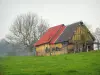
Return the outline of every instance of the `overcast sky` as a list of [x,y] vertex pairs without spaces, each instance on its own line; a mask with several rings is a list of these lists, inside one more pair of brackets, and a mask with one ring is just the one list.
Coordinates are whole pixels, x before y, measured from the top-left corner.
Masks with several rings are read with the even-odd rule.
[[96,27],[99,27],[100,23],[100,0],[0,0],[0,39],[5,37],[6,34],[8,34],[9,28],[11,24],[12,24],[15,19],[17,15],[29,12],[37,13],[38,15],[43,17],[43,18],[47,20],[50,25],[50,26],[54,26],[59,24],[63,24],[67,25],[81,20],[89,25],[91,25],[93,30],[95,30]]

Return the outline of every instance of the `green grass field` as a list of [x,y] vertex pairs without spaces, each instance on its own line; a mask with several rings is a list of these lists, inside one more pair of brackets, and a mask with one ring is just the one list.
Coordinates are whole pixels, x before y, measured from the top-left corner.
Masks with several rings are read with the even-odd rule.
[[73,54],[69,54],[54,56],[46,56],[42,57],[44,56],[39,57],[29,56],[18,56],[4,57],[0,59],[1,60],[0,63],[0,70],[1,75],[100,75],[100,51],[93,51],[91,52],[87,52],[87,53],[85,52]]

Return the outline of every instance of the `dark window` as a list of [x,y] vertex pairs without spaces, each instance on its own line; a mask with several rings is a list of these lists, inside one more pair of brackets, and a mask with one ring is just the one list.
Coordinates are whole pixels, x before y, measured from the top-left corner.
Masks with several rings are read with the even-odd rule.
[[56,51],[60,51],[60,48],[56,47]]
[[46,47],[45,52],[48,52],[46,53],[50,52],[50,49],[48,47]]
[[53,48],[52,47],[52,51],[55,51],[57,49]]

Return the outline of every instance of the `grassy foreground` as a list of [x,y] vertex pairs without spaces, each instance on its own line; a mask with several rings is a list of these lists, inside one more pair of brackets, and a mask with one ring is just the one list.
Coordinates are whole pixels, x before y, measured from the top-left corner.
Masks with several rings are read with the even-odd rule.
[[55,56],[36,57],[32,56],[20,56],[4,57],[0,59],[1,60],[3,61],[0,61],[0,73],[1,73],[0,75],[100,75],[100,51],[94,51],[90,52],[86,53],[87,52],[72,54],[61,55]]

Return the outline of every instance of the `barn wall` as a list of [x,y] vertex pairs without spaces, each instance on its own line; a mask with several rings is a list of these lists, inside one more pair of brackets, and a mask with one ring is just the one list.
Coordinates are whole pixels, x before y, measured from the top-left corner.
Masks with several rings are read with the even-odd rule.
[[80,26],[78,26],[76,30],[77,31],[74,31],[72,39],[73,41],[80,40],[81,40],[81,36],[79,35],[82,33],[82,29],[81,31],[82,27]]
[[[48,49],[57,48],[55,47],[62,48],[62,44],[60,43],[57,44],[53,44],[49,45],[50,44],[44,44],[37,47],[36,48],[36,52],[37,56],[41,56],[44,55],[42,56],[47,55],[47,56],[51,54],[46,52],[45,51],[47,46]],[[51,52],[54,54],[56,54],[56,52]],[[58,51],[57,53],[59,54]]]
[[[83,26],[78,26],[76,30],[77,31],[74,31],[72,39],[74,41],[78,41],[82,42],[83,40],[81,39],[86,39],[88,42],[88,40],[92,41],[93,40],[91,36],[90,35],[90,34],[87,29]],[[83,34],[84,38],[82,36]]]
[[60,43],[57,44],[53,44],[53,45],[46,44],[36,47],[37,56],[50,56],[50,52],[46,53],[48,52],[45,52],[46,47],[50,48],[48,49],[57,48],[55,47],[61,48],[60,50],[56,51],[57,50],[51,51],[52,55],[56,55],[69,53],[73,52],[74,46],[73,44],[70,44],[63,48],[62,48],[62,44]]
[[74,45],[72,44],[68,44],[70,45],[67,45],[65,49],[66,51],[66,53],[70,53],[74,51]]
[[[73,42],[76,44],[77,41],[77,45],[74,47],[77,48],[78,52],[80,48],[83,48],[83,45],[87,43],[92,42],[93,42],[93,40],[90,34],[88,29],[83,25],[84,26],[80,25],[81,26],[78,26],[76,30],[73,34],[72,41]],[[86,49],[88,45],[85,45],[85,47]],[[93,46],[90,44],[91,47]],[[90,42],[86,42],[87,41],[88,41]],[[77,46],[78,44],[78,48]],[[92,49],[93,49],[92,47],[91,50]],[[84,50],[86,50],[85,48]],[[82,51],[83,51],[83,50],[82,49]]]

